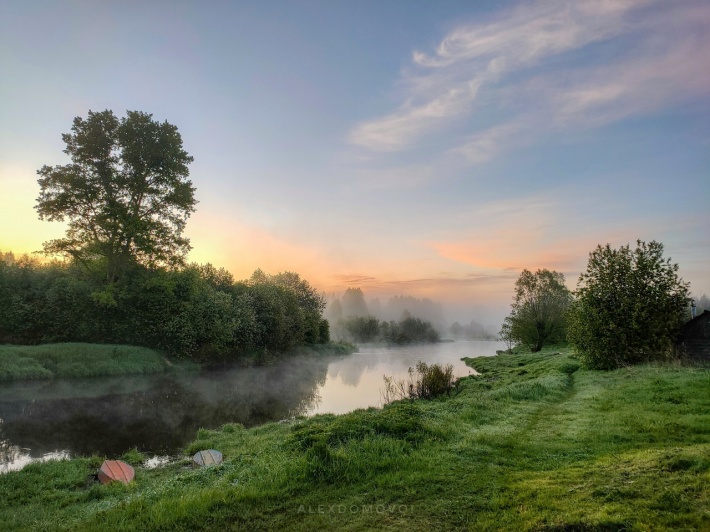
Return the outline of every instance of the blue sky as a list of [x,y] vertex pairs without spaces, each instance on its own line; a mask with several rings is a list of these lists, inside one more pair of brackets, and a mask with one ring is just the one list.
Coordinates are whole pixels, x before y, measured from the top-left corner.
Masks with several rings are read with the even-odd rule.
[[411,294],[445,301],[452,316],[496,323],[505,313],[520,269],[552,268],[564,272],[572,288],[595,244],[622,245],[640,239],[661,241],[695,294],[710,293],[710,9],[706,1],[616,0],[612,1],[470,2],[359,1],[355,2],[49,2],[0,0],[0,242],[0,249],[26,253],[63,232],[61,225],[37,221],[33,205],[38,192],[35,171],[44,164],[66,164],[60,135],[70,129],[73,117],[108,108],[120,116],[128,109],[146,111],[179,127],[187,151],[196,158],[190,172],[200,202],[188,225],[193,260],[227,267],[240,279],[259,267],[271,272],[295,270],[329,293],[358,285],[369,295]]

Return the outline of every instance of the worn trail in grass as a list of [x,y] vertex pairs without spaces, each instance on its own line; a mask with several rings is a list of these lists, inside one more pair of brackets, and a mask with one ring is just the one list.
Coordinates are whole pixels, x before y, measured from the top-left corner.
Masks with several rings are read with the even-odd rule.
[[[217,530],[229,529],[448,530],[456,529],[611,530],[693,530],[710,528],[710,371],[706,368],[671,366],[641,366],[610,372],[584,371],[568,352],[530,355],[506,355],[469,361],[482,375],[464,379],[457,395],[436,400],[395,403],[386,408],[270,424],[248,430],[230,424],[217,431],[201,431],[187,453],[210,447],[224,451],[225,464],[206,470],[190,470],[184,461],[156,471],[138,468],[136,482],[130,486],[99,486],[86,480],[101,461],[97,458],[53,464],[38,464],[0,478],[0,517],[16,529]],[[141,456],[131,457],[138,466]]]

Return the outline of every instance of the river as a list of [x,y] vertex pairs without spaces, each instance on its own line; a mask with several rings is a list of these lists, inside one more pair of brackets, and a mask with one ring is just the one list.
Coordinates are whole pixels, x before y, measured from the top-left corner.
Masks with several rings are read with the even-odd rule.
[[407,370],[421,360],[428,363],[453,364],[455,376],[466,376],[473,371],[461,361],[461,357],[490,356],[503,347],[503,343],[484,341],[458,341],[437,344],[389,347],[361,346],[358,353],[343,356],[291,357],[269,366],[200,372],[102,378],[24,381],[0,384],[0,473],[19,469],[34,461],[97,454],[115,458],[132,448],[157,456],[176,454],[193,439],[199,428],[215,428],[230,422],[240,423],[247,427],[301,415],[308,416],[321,413],[344,413],[360,408],[381,406],[384,375],[400,379],[407,378]]

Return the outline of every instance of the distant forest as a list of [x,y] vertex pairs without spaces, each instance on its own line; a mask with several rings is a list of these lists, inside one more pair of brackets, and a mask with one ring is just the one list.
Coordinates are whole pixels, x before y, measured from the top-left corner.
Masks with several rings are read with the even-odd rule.
[[392,297],[384,304],[377,297],[367,300],[364,292],[359,288],[348,288],[343,294],[325,294],[327,304],[323,315],[330,321],[331,337],[357,342],[378,342],[397,343],[438,341],[442,338],[463,339],[495,339],[497,335],[497,327],[493,326],[485,327],[473,320],[465,326],[455,322],[448,326],[440,303],[427,298],[416,298],[411,296],[399,295]]

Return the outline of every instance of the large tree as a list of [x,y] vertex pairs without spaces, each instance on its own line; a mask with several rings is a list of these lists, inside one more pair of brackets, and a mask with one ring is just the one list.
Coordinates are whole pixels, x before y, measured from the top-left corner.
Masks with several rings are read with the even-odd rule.
[[533,273],[525,268],[515,283],[515,299],[511,306],[511,315],[505,320],[504,331],[508,339],[524,345],[534,352],[540,351],[544,345],[565,340],[566,329],[566,314],[572,299],[571,291],[565,286],[565,279],[562,273],[545,269]]
[[342,302],[343,315],[345,319],[352,317],[364,317],[369,316],[368,306],[365,300],[363,291],[359,288],[347,288],[341,300]]
[[68,221],[66,237],[44,243],[45,253],[67,255],[84,265],[102,263],[108,283],[114,282],[129,265],[139,263],[148,267],[181,265],[190,248],[189,240],[182,236],[187,219],[194,210],[196,202],[188,168],[193,159],[183,148],[182,139],[175,126],[165,122],[154,121],[151,114],[129,110],[124,118],[118,119],[111,110],[100,112],[89,111],[87,118],[75,117],[70,133],[61,135],[72,163],[61,166],[44,166],[37,172],[41,177],[38,181],[41,188],[36,207],[40,219],[52,221]]
[[615,250],[608,245],[598,247],[590,253],[587,269],[579,278],[576,303],[571,314],[569,337],[586,366],[598,369],[606,369],[663,358],[672,353],[674,341],[681,325],[688,316],[688,284],[678,277],[678,265],[663,257],[663,245],[655,241],[648,243],[638,240],[636,250],[627,245]]

